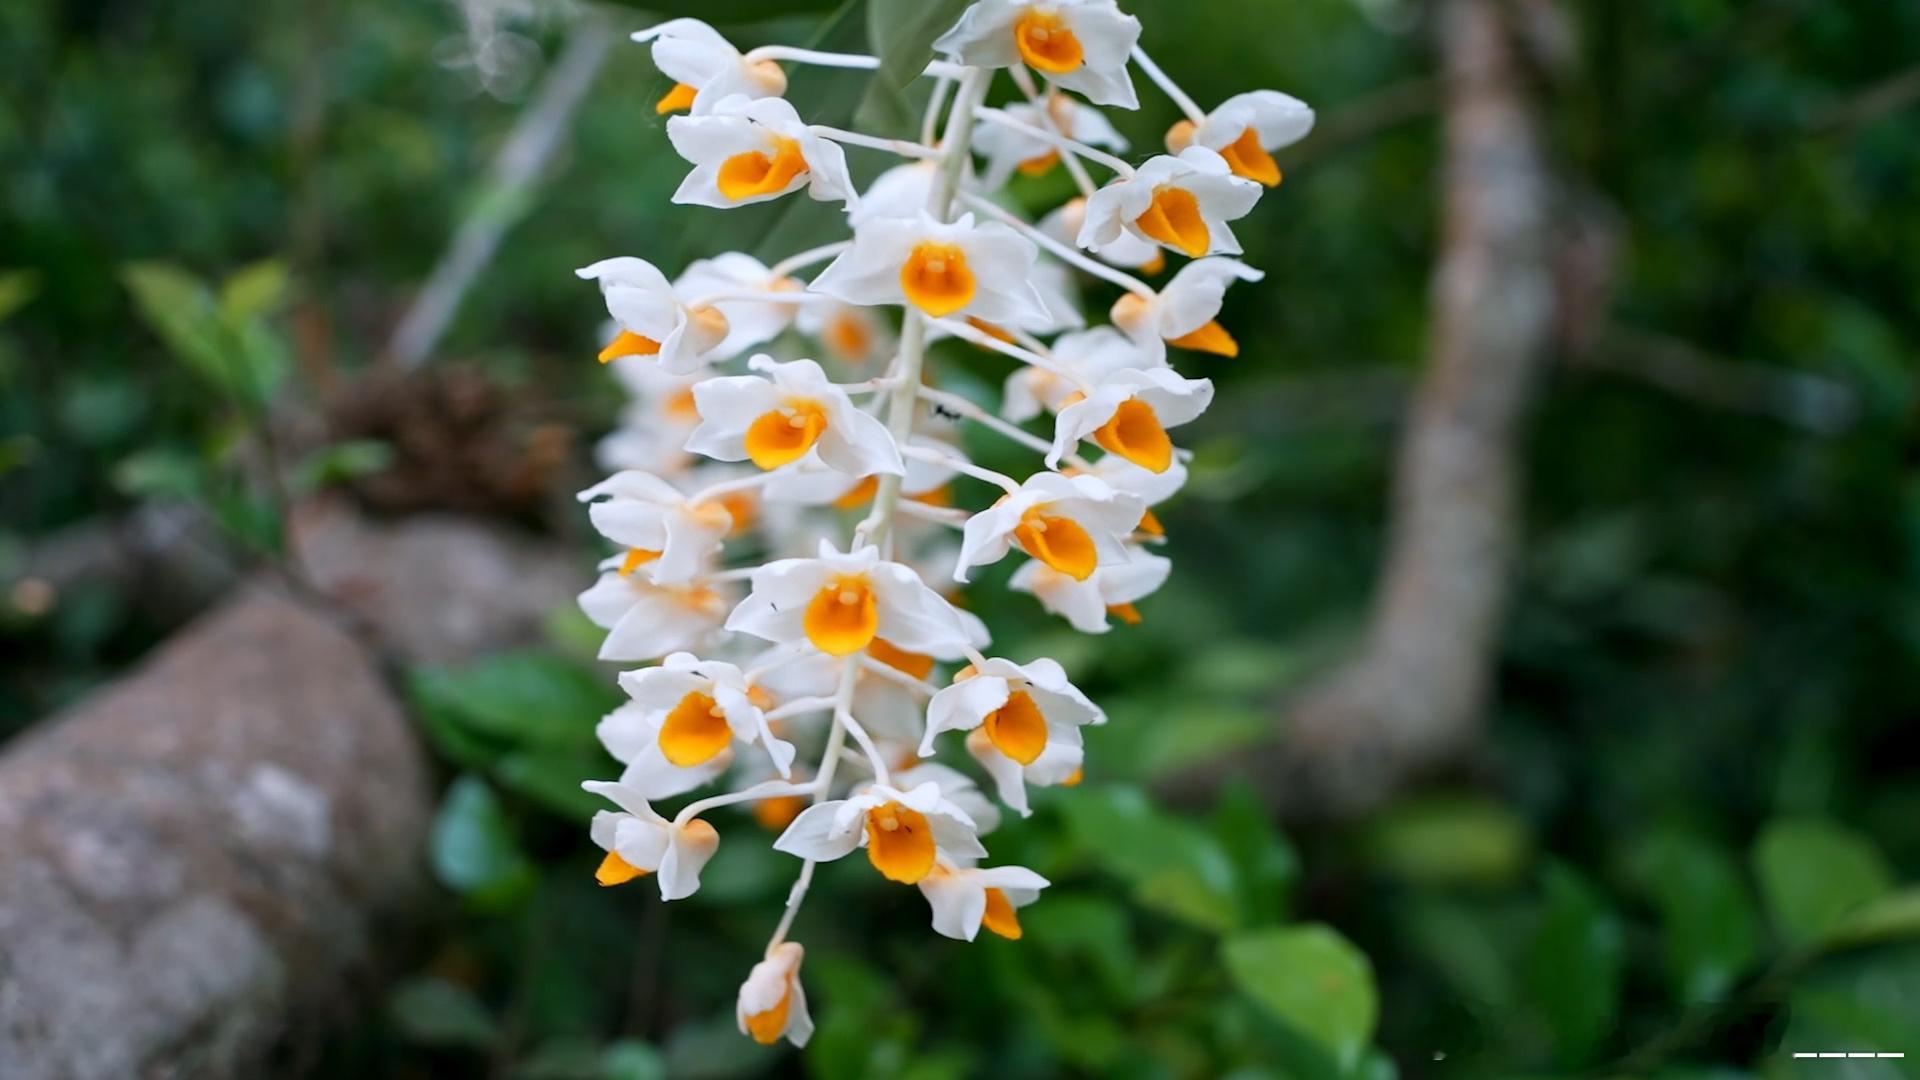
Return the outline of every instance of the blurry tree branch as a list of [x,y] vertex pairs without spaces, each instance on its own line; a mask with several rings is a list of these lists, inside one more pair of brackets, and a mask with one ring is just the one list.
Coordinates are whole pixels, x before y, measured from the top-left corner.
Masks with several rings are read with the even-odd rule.
[[1811,126],[1817,133],[1844,136],[1912,107],[1920,103],[1920,64],[1897,73],[1867,88],[1858,94],[1833,104],[1813,118]]
[[1831,379],[1763,364],[1722,358],[1670,336],[1611,325],[1594,349],[1573,359],[1579,367],[1629,377],[1704,405],[1775,420],[1817,435],[1833,435],[1851,426],[1858,419],[1860,404],[1854,388]]
[[468,290],[491,261],[505,233],[525,214],[532,189],[563,142],[574,116],[603,64],[617,33],[609,19],[589,10],[575,20],[565,46],[513,127],[492,164],[487,181],[418,296],[399,323],[388,345],[388,357],[405,370],[417,367],[430,357]]
[[1442,241],[1432,285],[1433,318],[1426,361],[1403,432],[1390,517],[1388,548],[1368,631],[1356,657],[1287,705],[1282,744],[1242,766],[1259,770],[1273,799],[1294,809],[1339,812],[1371,804],[1406,776],[1434,767],[1471,745],[1482,721],[1516,542],[1517,444],[1533,388],[1545,366],[1555,334],[1554,189],[1533,104],[1528,64],[1503,0],[1446,0],[1438,10],[1445,133]]

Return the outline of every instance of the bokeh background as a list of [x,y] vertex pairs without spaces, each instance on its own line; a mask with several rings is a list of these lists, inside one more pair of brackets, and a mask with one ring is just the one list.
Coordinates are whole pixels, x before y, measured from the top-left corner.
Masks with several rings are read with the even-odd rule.
[[[928,933],[924,905],[850,862],[828,866],[799,924],[820,1032],[805,1052],[761,1049],[733,1033],[733,994],[785,897],[793,861],[752,843],[727,844],[694,902],[595,888],[578,779],[610,771],[591,730],[618,692],[563,598],[538,642],[398,668],[441,791],[426,853],[437,893],[393,951],[388,977],[297,1058],[316,1075],[520,1077],[1403,1076],[1920,1076],[1920,895],[1902,885],[1920,875],[1920,494],[1915,393],[1920,364],[1920,5],[1903,0],[1668,0],[1508,4],[1556,186],[1553,221],[1586,239],[1561,265],[1556,335],[1517,446],[1520,540],[1483,724],[1457,752],[1358,807],[1289,799],[1266,749],[1285,742],[1289,700],[1339,661],[1363,632],[1383,559],[1398,432],[1428,356],[1443,174],[1438,6],[1418,0],[1130,0],[1154,56],[1204,104],[1255,86],[1288,90],[1320,109],[1320,131],[1280,157],[1289,177],[1238,231],[1266,283],[1235,290],[1223,319],[1246,347],[1238,360],[1203,360],[1220,403],[1192,432],[1194,482],[1164,514],[1177,572],[1138,626],[1088,640],[995,588],[975,596],[1010,655],[1056,655],[1115,720],[1089,738],[1089,779],[998,834],[995,853],[1054,880],[1019,942],[955,943]],[[571,500],[623,399],[593,357],[602,309],[571,269],[611,254],[640,254],[670,270],[726,246],[784,254],[828,223],[814,205],[725,216],[670,206],[682,169],[650,104],[667,86],[642,49],[617,39],[530,182],[495,184],[490,164],[595,19],[624,32],[653,13],[522,0],[262,0],[247,4],[0,0],[0,572],[0,738],[22,732],[127,671],[243,574],[286,558],[287,507],[325,497],[383,519],[447,511],[487,517],[590,561],[597,553]],[[457,233],[503,231],[421,365],[401,373],[389,339]],[[892,5],[752,4],[734,39],[859,47]],[[790,94],[816,116],[889,116],[858,76],[802,74]],[[1139,149],[1156,145],[1174,113],[1143,85],[1143,110],[1112,117]],[[1005,368],[957,348],[942,370],[989,394]],[[1791,1050],[1906,1051],[1905,1060],[1803,1062]],[[1067,193],[1058,174],[1015,188],[1036,207]]]

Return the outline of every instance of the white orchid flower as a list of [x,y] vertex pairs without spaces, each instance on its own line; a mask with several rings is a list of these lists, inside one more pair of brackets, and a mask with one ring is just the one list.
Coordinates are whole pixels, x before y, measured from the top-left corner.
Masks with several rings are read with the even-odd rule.
[[887,218],[917,220],[929,204],[937,170],[935,162],[927,160],[910,162],[889,168],[876,177],[849,212],[847,224],[856,229],[870,221]]
[[697,307],[709,305],[727,319],[728,333],[714,349],[715,360],[731,359],[782,334],[795,320],[798,304],[765,299],[740,299],[741,294],[799,292],[803,285],[793,278],[774,278],[767,266],[751,256],[735,251],[692,262],[673,283],[676,294],[686,303]]
[[1023,766],[1034,764],[1051,745],[1081,746],[1081,726],[1106,723],[1105,713],[1068,681],[1058,662],[1042,657],[1022,666],[1000,658],[988,658],[984,664],[972,665],[957,675],[954,683],[935,694],[928,705],[926,730],[919,749],[922,757],[934,754],[934,738],[945,731],[982,729],[994,749]]
[[912,570],[898,563],[882,561],[872,545],[845,555],[823,540],[815,559],[783,559],[757,569],[752,576],[752,592],[727,619],[726,628],[778,643],[806,641],[830,656],[846,656],[867,648],[878,637],[897,648],[932,655],[951,654],[972,646],[971,633],[952,605],[927,586]]
[[[1123,152],[1129,144],[1100,111],[1066,94],[1051,91],[1040,103],[1009,104],[1004,110],[1011,118],[1039,130],[1051,129],[1076,142]],[[988,124],[975,133],[973,148],[986,156],[988,162],[982,185],[989,190],[1000,189],[1016,170],[1025,176],[1043,176],[1058,164],[1061,154],[1055,144],[1008,125]]]
[[685,652],[669,655],[660,666],[620,674],[620,682],[633,701],[659,718],[654,745],[666,763],[680,769],[699,767],[738,744],[761,745],[782,777],[790,777],[795,747],[774,735],[755,694],[736,665],[716,660],[705,660]]
[[1234,281],[1260,281],[1265,274],[1237,260],[1225,257],[1206,257],[1184,265],[1151,299],[1129,291],[1116,302],[1109,313],[1113,323],[1146,350],[1163,356],[1166,345],[1236,358],[1241,347],[1228,331],[1216,321],[1227,289]]
[[854,407],[844,391],[830,381],[817,363],[809,358],[780,364],[761,354],[749,362],[761,374],[712,378],[694,388],[696,406],[702,421],[685,443],[689,451],[723,461],[747,460],[767,471],[800,461],[813,452],[824,466],[858,477],[878,473],[903,474],[904,467],[898,450],[883,423]]
[[[878,475],[857,477],[821,466],[809,467],[805,463],[782,471],[767,482],[763,491],[768,501],[849,510],[863,507],[873,499],[878,485]],[[941,461],[918,456],[906,459],[900,493],[906,498],[938,505],[943,504],[947,486],[956,475],[956,469],[942,461],[967,462],[966,456],[958,447],[929,435],[917,434],[909,438],[909,445],[938,452]]]
[[723,591],[699,583],[684,585],[656,585],[643,575],[619,572],[626,557],[616,556],[601,563],[599,579],[577,598],[581,609],[594,624],[609,631],[598,653],[600,660],[637,661],[650,660],[684,650],[696,650],[710,642],[732,603]]
[[799,973],[805,950],[797,942],[785,941],[772,947],[765,958],[754,966],[738,992],[736,1013],[740,1031],[763,1045],[772,1045],[784,1037],[796,1047],[804,1047],[814,1031]]
[[717,31],[704,21],[680,17],[632,34],[632,41],[651,44],[653,60],[662,73],[675,80],[675,86],[655,104],[656,113],[663,114],[691,109],[695,114],[711,110],[716,103],[736,94],[754,98],[779,96],[786,91],[787,77],[777,61],[750,62]]
[[1026,480],[1018,490],[971,517],[964,525],[961,550],[953,574],[955,581],[966,582],[970,568],[999,561],[1014,545],[1054,570],[1083,581],[1101,565],[1109,565],[1126,557],[1124,542],[1144,514],[1145,504],[1137,496],[1121,493],[1096,477],[1040,473]]
[[1281,183],[1282,173],[1270,152],[1298,142],[1312,130],[1315,122],[1314,109],[1298,99],[1275,90],[1260,90],[1229,97],[1197,124],[1185,119],[1168,131],[1166,143],[1170,153],[1179,153],[1191,144],[1218,151],[1235,174],[1273,188]]
[[856,227],[853,243],[815,278],[809,289],[851,303],[865,306],[910,304],[932,317],[969,316],[996,324],[1046,318],[1046,307],[1028,279],[1038,255],[1034,244],[1005,225],[994,221],[976,225],[970,213],[951,223],[941,223],[923,212],[914,219],[878,218]]
[[984,726],[969,733],[965,741],[966,750],[988,774],[1002,803],[1023,817],[1032,815],[1027,790],[1029,785],[1041,787],[1072,786],[1080,782],[1084,753],[1082,743],[1077,739],[1051,740],[1034,761],[1023,764],[999,750]]
[[1213,397],[1211,380],[1183,378],[1166,366],[1141,369],[1125,369],[1107,375],[1090,389],[1085,398],[1066,406],[1056,417],[1055,438],[1047,459],[1050,468],[1087,437],[1103,448],[1153,472],[1164,472],[1173,464],[1174,450],[1166,429],[1192,421],[1205,411]]
[[938,853],[960,858],[980,858],[986,853],[978,841],[974,822],[960,808],[942,796],[939,784],[929,781],[907,791],[876,783],[848,799],[822,801],[804,810],[775,842],[773,848],[808,860],[833,861],[863,846],[872,865],[887,879],[904,884],[916,884],[932,871]]
[[777,97],[750,98],[736,95],[719,101],[709,113],[669,119],[666,130],[674,150],[695,167],[672,197],[674,203],[726,208],[777,199],[804,186],[815,201],[848,201],[854,189],[841,146],[817,135],[785,99]]
[[[1182,458],[1186,451],[1176,451],[1173,461],[1165,471],[1153,472],[1114,453],[1104,456],[1090,466],[1087,473],[1105,481],[1116,490],[1138,496],[1147,508],[1134,528],[1134,540],[1160,541],[1165,539],[1165,529],[1151,508],[1167,500],[1184,488],[1188,477],[1187,467]],[[1067,475],[1075,475],[1070,469]]]
[[892,357],[898,340],[874,309],[840,302],[816,302],[802,305],[795,318],[796,329],[822,345],[823,355],[855,368],[869,368]]
[[1120,12],[1114,0],[981,0],[969,6],[958,23],[934,43],[936,53],[956,56],[963,65],[986,68],[1007,68],[1024,62],[1057,86],[1080,93],[1096,104],[1135,109],[1139,105],[1127,68],[1128,58],[1142,31],[1138,19]]
[[630,356],[653,357],[667,373],[689,375],[716,359],[728,359],[719,350],[730,334],[729,318],[715,305],[690,306],[683,302],[665,276],[648,261],[631,257],[619,257],[598,262],[575,272],[581,278],[599,282],[609,313],[619,328],[615,338],[598,353],[602,364]]
[[1125,231],[1196,259],[1211,254],[1238,254],[1242,249],[1227,223],[1249,214],[1263,191],[1257,183],[1235,176],[1224,159],[1215,151],[1195,145],[1174,156],[1156,156],[1145,163],[1130,177],[1117,178],[1088,198],[1084,224],[1076,242],[1089,250],[1110,245]]
[[620,885],[650,873],[657,875],[662,899],[669,901],[689,897],[699,888],[700,873],[719,845],[718,833],[709,823],[697,817],[681,825],[660,816],[637,791],[619,782],[585,781],[581,787],[614,803],[621,810],[596,812],[590,826],[590,839],[606,853],[595,875],[602,887]]
[[686,584],[702,574],[719,555],[723,540],[735,525],[730,511],[718,502],[692,505],[674,485],[647,472],[628,469],[578,494],[578,500],[589,504],[590,521],[603,536],[626,549],[619,572],[627,575],[643,569],[650,581],[658,585]]
[[908,767],[895,772],[892,778],[895,786],[903,790],[911,790],[927,782],[937,783],[943,797],[963,811],[974,822],[976,836],[988,836],[1000,826],[1002,816],[998,806],[981,791],[972,777],[950,766],[934,761],[916,761]]
[[609,713],[596,725],[596,736],[612,757],[626,767],[619,780],[647,800],[668,799],[700,788],[719,778],[734,762],[734,749],[730,746],[697,765],[683,767],[672,764],[662,754],[659,744],[665,714],[628,700]]
[[1058,371],[1026,365],[1009,375],[1004,385],[1001,414],[1014,422],[1025,422],[1047,411],[1056,413],[1074,402],[1084,386],[1093,386],[1110,374],[1125,369],[1157,366],[1154,356],[1111,327],[1102,327],[1066,334],[1056,339],[1050,350],[1050,366]]
[[[1113,266],[1137,270],[1148,275],[1159,274],[1166,266],[1165,250],[1158,244],[1123,229],[1111,242],[1086,247],[1094,256]],[[1038,227],[1050,237],[1066,245],[1077,246],[1086,221],[1087,198],[1075,197],[1041,218]]]
[[1022,565],[1009,580],[1009,588],[1034,595],[1046,610],[1067,619],[1074,628],[1086,633],[1106,633],[1109,629],[1109,614],[1132,626],[1142,620],[1134,604],[1157,590],[1170,575],[1171,560],[1135,548],[1127,561],[1101,568],[1082,582],[1035,561]]
[[1049,881],[1026,867],[1012,866],[977,868],[938,863],[917,885],[932,907],[932,928],[943,936],[973,942],[982,926],[995,934],[1014,941],[1024,934],[1015,911],[1034,902]]

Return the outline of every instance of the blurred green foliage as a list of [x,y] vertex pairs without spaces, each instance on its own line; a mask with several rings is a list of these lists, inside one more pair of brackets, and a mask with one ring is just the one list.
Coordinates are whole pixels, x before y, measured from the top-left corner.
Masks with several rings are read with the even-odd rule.
[[[1259,85],[1287,89],[1322,107],[1323,133],[1282,158],[1289,180],[1239,232],[1267,282],[1232,294],[1224,317],[1247,351],[1206,368],[1223,393],[1201,426],[1193,486],[1166,515],[1178,573],[1137,627],[1091,642],[990,586],[975,595],[1011,655],[1056,655],[1114,716],[1089,742],[1090,778],[996,836],[996,854],[1055,880],[1019,942],[954,943],[928,933],[923,904],[851,862],[827,866],[799,926],[820,1030],[803,1055],[762,1050],[734,1033],[730,1004],[795,870],[738,819],[696,902],[664,907],[643,888],[596,889],[578,779],[608,771],[591,726],[618,694],[564,617],[549,648],[409,674],[417,715],[452,775],[429,860],[453,899],[380,1011],[331,1050],[332,1072],[549,1078],[727,1077],[801,1069],[816,1077],[1817,1076],[1792,1050],[1907,1051],[1848,1075],[1920,1075],[1919,828],[1920,495],[1914,427],[1920,334],[1920,111],[1872,91],[1912,72],[1920,6],[1876,0],[1683,0],[1574,4],[1579,62],[1545,91],[1556,165],[1621,231],[1609,326],[1685,344],[1707,363],[1709,392],[1678,393],[1601,368],[1567,364],[1548,379],[1527,447],[1526,540],[1488,741],[1470,766],[1358,823],[1278,831],[1246,786],[1176,812],[1147,797],[1155,782],[1267,736],[1276,696],[1322,667],[1357,626],[1378,560],[1396,414],[1421,352],[1436,234],[1433,64],[1420,0],[1134,0],[1152,53],[1204,103]],[[195,497],[258,551],[274,550],[275,502],[247,482],[251,439],[270,395],[311,397],[365,363],[458,221],[484,197],[474,180],[517,113],[433,59],[464,40],[451,5],[332,0],[228,5],[10,0],[0,18],[0,507],[0,567],[63,528],[116,518],[139,499]],[[820,221],[800,200],[723,216],[667,203],[681,169],[648,105],[666,86],[639,50],[623,48],[601,76],[562,165],[465,305],[446,351],[577,405],[588,427],[609,423],[619,397],[588,356],[598,301],[568,271],[606,254],[641,253],[669,268],[727,245],[795,249]],[[97,685],[163,633],[121,592],[81,585],[40,611],[0,597],[0,730],[14,729]],[[789,16],[730,28],[737,38],[856,46],[874,30],[905,56],[926,36],[911,4],[737,5]],[[805,72],[791,95],[830,113],[896,123],[912,111],[849,73]],[[384,444],[344,443],[301,466],[313,485],[383,467]],[[1146,92],[1143,112],[1115,119],[1139,149],[1155,146],[1173,114]],[[990,388],[1004,369],[961,350],[947,364]],[[1058,175],[1019,189],[1037,205],[1065,193]]]

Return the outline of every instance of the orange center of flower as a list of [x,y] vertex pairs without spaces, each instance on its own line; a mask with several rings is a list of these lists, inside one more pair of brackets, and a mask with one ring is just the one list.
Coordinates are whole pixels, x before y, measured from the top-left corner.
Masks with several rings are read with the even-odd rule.
[[728,746],[731,740],[731,731],[723,711],[711,696],[698,692],[690,692],[666,716],[659,734],[659,743],[663,756],[673,765],[684,768],[699,765],[710,760]]
[[1130,398],[1120,403],[1112,418],[1093,433],[1094,441],[1104,449],[1155,473],[1164,472],[1172,463],[1173,447],[1170,439],[1151,407],[1137,398]]
[[956,245],[924,241],[915,246],[901,270],[900,282],[906,298],[929,316],[937,318],[951,314],[967,306],[973,299],[977,290],[976,280],[968,265],[965,253]]
[[746,1020],[749,1036],[762,1045],[771,1045],[779,1041],[787,1027],[792,995],[790,976],[779,1000],[771,1009],[749,1015]]
[[765,470],[775,469],[799,459],[808,452],[827,428],[827,415],[819,403],[797,398],[787,402],[782,408],[763,414],[752,422],[745,435],[745,446],[749,459],[757,466]]
[[986,716],[983,727],[995,748],[1021,765],[1029,765],[1041,755],[1047,745],[1047,731],[1044,716],[1029,693],[1023,690],[1012,692],[1004,705]]
[[867,649],[868,655],[877,661],[915,678],[925,679],[933,668],[936,660],[931,656],[904,650],[883,639],[875,638]]
[[751,527],[757,517],[758,504],[754,494],[747,491],[728,492],[718,497],[717,501],[728,513],[732,522],[732,534],[736,535]]
[[833,656],[845,656],[866,648],[875,639],[878,623],[877,601],[867,580],[863,575],[847,575],[832,580],[811,599],[803,615],[803,628],[809,640],[822,651]]
[[661,407],[663,412],[669,417],[682,422],[696,422],[699,416],[697,404],[691,386],[678,391],[666,398]]
[[851,510],[862,506],[874,498],[877,491],[879,481],[877,475],[863,478],[853,487],[833,501],[832,506],[840,510]]
[[986,903],[982,921],[984,927],[997,935],[1010,940],[1019,940],[1023,933],[1015,909],[1002,890],[995,888],[989,888],[985,890]]
[[1060,160],[1060,153],[1056,150],[1050,150],[1045,153],[1036,157],[1025,159],[1019,162],[1016,167],[1022,175],[1033,177],[1045,176]]
[[656,102],[656,114],[662,115],[690,109],[697,93],[696,87],[683,83],[677,83]]
[[840,311],[833,316],[823,330],[822,340],[840,359],[850,361],[863,360],[868,357],[873,345],[873,334],[864,318],[852,311]]
[[1237,357],[1239,350],[1238,342],[1216,321],[1210,321],[1197,329],[1177,337],[1168,339],[1169,345],[1229,357]]
[[780,831],[791,823],[807,805],[803,797],[796,795],[784,795],[761,800],[753,806],[753,815],[757,823],[769,831]]
[[1154,538],[1165,538],[1164,526],[1153,512],[1149,509],[1144,511],[1142,516],[1135,528],[1136,532]]
[[927,875],[934,865],[936,845],[925,815],[899,804],[890,802],[869,812],[866,821],[869,860],[886,879],[903,884],[915,884]]
[[661,347],[657,341],[623,329],[616,338],[601,350],[598,355],[599,362],[604,364],[623,357],[639,355],[658,355]]
[[636,867],[627,862],[614,852],[608,851],[594,874],[597,883],[603,887],[610,887],[620,885],[646,875],[648,871]]
[[796,140],[782,136],[772,136],[772,155],[762,151],[752,151],[732,156],[723,162],[717,174],[717,185],[723,197],[736,202],[751,198],[781,193],[798,176],[808,171],[808,165]]
[[1047,516],[1040,508],[1026,512],[1014,530],[1014,538],[1026,552],[1055,570],[1082,582],[1092,574],[1097,564],[1097,550],[1090,534],[1073,519],[1061,516]]
[[1130,626],[1136,626],[1142,624],[1143,618],[1133,603],[1124,603],[1107,606],[1107,613],[1117,618],[1123,623]]
[[1146,236],[1194,258],[1205,256],[1210,248],[1210,232],[1200,213],[1197,197],[1185,188],[1170,185],[1156,188],[1149,209],[1135,220],[1135,226]]
[[1061,15],[1030,9],[1016,21],[1014,29],[1016,44],[1024,62],[1039,70],[1051,74],[1064,74],[1078,69],[1084,63],[1084,49]]
[[1268,187],[1273,187],[1281,184],[1282,174],[1275,160],[1260,143],[1256,131],[1248,127],[1235,141],[1220,150],[1222,156],[1236,175],[1256,181]]

